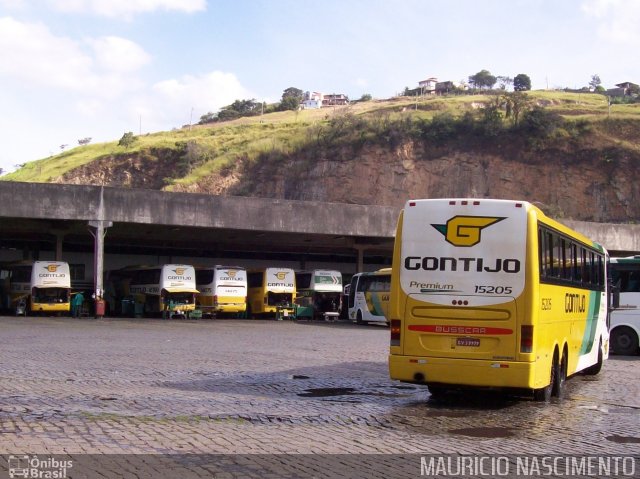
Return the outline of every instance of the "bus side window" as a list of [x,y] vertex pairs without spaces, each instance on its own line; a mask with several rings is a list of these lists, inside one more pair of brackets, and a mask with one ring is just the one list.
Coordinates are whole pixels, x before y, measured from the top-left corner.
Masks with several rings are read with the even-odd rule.
[[621,289],[621,292],[640,292],[640,278],[638,272],[629,272],[625,283]]

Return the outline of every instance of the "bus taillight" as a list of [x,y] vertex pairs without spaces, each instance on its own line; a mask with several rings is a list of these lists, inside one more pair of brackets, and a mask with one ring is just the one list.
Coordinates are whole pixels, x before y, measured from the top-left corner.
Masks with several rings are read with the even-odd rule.
[[521,334],[520,353],[531,353],[533,348],[533,325],[521,325]]
[[400,346],[401,330],[401,320],[391,320],[390,329],[390,346]]
[[214,306],[217,306],[218,302],[218,297],[219,296],[215,295],[213,297],[213,302]]

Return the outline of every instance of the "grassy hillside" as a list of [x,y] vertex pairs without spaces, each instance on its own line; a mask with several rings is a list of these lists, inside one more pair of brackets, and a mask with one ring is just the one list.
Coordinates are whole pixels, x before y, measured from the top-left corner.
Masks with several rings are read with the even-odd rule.
[[[452,118],[460,118],[467,112],[478,114],[486,104],[496,98],[486,95],[463,95],[451,97],[401,98],[356,103],[346,107],[271,113],[263,116],[242,118],[228,122],[194,126],[171,131],[142,135],[129,147],[118,146],[118,138],[112,142],[81,146],[47,158],[27,163],[23,168],[0,178],[7,181],[51,182],[97,160],[112,161],[144,154],[149,159],[159,152],[175,160],[173,171],[167,173],[165,184],[167,189],[172,189],[173,185],[190,185],[239,161],[251,162],[260,157],[274,152],[290,155],[317,142],[322,135],[327,135],[326,126],[331,125],[333,132],[336,128],[336,120],[347,115],[351,118],[350,127],[360,133],[359,137],[351,132],[349,141],[362,141],[375,140],[375,135],[384,130],[383,125],[404,120],[416,121],[433,119],[437,115],[450,114]],[[584,123],[607,118],[631,120],[640,120],[640,104],[609,106],[605,97],[597,94],[536,91],[528,93],[533,103],[568,119],[580,120]],[[617,128],[604,129],[599,132],[610,135],[613,140],[629,148],[637,149],[637,128],[631,128],[629,138]],[[354,118],[363,123],[353,122]]]

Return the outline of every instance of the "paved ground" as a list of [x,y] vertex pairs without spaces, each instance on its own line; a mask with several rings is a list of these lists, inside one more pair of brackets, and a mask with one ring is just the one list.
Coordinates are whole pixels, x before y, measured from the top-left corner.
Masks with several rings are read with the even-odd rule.
[[[397,454],[515,454],[589,454],[637,455],[640,442],[640,357],[611,357],[598,377],[579,376],[569,379],[566,399],[548,404],[490,394],[456,396],[445,404],[429,401],[427,389],[389,380],[387,370],[388,328],[340,323],[234,320],[172,321],[150,320],[104,320],[0,317],[0,455],[64,454],[79,458],[87,454],[187,454],[264,455],[265,461],[273,455],[308,455],[307,459],[342,454],[381,458],[392,468]],[[206,477],[326,477],[322,464],[313,475],[262,474],[206,472]],[[389,477],[368,471],[366,477]]]

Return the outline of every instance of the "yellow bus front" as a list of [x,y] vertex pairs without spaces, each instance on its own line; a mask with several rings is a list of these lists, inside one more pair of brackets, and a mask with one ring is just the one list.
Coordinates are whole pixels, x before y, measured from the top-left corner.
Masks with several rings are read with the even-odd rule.
[[51,313],[66,313],[70,312],[70,288],[33,288],[30,303],[30,311],[34,312]]

